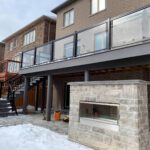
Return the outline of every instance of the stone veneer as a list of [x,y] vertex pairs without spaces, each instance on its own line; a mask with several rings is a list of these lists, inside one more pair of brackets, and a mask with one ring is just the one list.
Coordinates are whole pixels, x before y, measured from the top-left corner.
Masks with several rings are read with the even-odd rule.
[[[70,112],[69,135],[69,139],[91,147],[98,150],[148,150],[149,137],[148,110],[147,103],[148,105],[147,86],[147,82],[140,80],[129,80],[127,81],[118,81],[86,82],[68,83],[71,85],[70,102]],[[80,101],[85,101],[105,103],[115,103],[119,104],[120,113],[119,126],[118,124],[119,129],[117,131],[110,128],[110,129],[106,128],[105,126],[97,127],[93,124],[89,125],[81,124],[79,116],[79,105]]]

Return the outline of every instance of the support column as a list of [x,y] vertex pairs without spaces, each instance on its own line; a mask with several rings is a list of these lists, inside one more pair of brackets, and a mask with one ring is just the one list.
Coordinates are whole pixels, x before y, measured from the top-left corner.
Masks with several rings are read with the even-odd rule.
[[35,87],[35,111],[38,111],[39,98],[39,82]]
[[84,81],[87,82],[89,81],[89,71],[87,69],[84,73]]
[[25,77],[25,81],[24,90],[23,103],[23,114],[26,114],[27,112],[28,98],[28,91],[29,83],[30,79],[27,77]]
[[52,75],[50,74],[48,75],[48,79],[47,92],[47,98],[46,111],[46,119],[47,121],[51,121],[51,114],[52,100]]
[[41,111],[42,113],[45,108],[46,98],[46,78],[44,77],[42,81],[42,100],[41,104],[42,102],[41,107]]

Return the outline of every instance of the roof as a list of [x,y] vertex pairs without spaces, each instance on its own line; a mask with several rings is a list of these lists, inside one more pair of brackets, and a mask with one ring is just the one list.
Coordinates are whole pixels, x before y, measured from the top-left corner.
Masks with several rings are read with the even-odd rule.
[[50,11],[52,12],[56,14],[57,14],[57,12],[63,8],[64,8],[69,5],[78,0],[68,0],[58,6],[52,10]]
[[9,40],[14,37],[29,29],[30,28],[31,28],[36,25],[43,21],[47,20],[51,22],[54,22],[55,24],[56,20],[55,18],[52,18],[44,15],[40,17],[32,22],[21,29],[17,31],[8,37],[3,40],[2,42],[4,43],[8,40]]

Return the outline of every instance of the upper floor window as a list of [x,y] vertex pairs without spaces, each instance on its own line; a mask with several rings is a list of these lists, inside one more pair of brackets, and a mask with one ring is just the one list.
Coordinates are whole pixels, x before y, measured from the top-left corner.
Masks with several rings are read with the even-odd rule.
[[11,42],[9,48],[10,51],[12,51],[14,46],[14,42]]
[[35,42],[35,37],[36,35],[35,30],[32,31],[24,35],[24,45],[27,45],[31,43]]
[[69,11],[64,14],[64,26],[66,27],[74,23],[74,10],[73,9]]
[[106,0],[91,0],[91,6],[92,4],[91,9],[91,13],[94,14],[105,9],[106,9]]
[[9,51],[14,51],[12,50],[18,46],[18,44],[17,39],[15,39],[10,43],[9,47]]

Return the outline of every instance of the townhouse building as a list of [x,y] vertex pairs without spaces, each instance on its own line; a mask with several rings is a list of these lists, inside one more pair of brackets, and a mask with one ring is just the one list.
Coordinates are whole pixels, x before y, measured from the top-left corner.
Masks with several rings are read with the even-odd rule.
[[[5,43],[5,48],[4,46],[2,51],[3,58],[3,62],[1,62],[0,67],[1,65],[0,80],[3,81],[4,81],[8,79],[18,73],[20,65],[21,57],[21,52],[25,50],[32,49],[50,41],[55,39],[56,23],[55,19],[45,16],[41,16],[41,17],[37,19],[31,23],[24,27],[18,31],[14,33],[2,41]],[[31,60],[26,60],[27,62]]]
[[[148,116],[150,112],[150,88],[149,84],[150,76],[150,0],[135,0],[131,1],[127,0],[123,1],[117,0],[68,0],[51,11],[57,15],[56,34],[56,39],[45,44],[33,49],[23,51],[21,55],[21,67],[19,74],[24,76],[23,85],[23,112],[26,113],[28,104],[28,89],[36,83],[36,87],[41,83],[42,87],[41,97],[43,101],[41,105],[42,108],[46,107],[46,120],[51,121],[51,112],[60,110],[65,113],[70,111],[70,122],[69,135],[70,139],[95,148],[100,149],[124,150],[128,149],[143,150],[148,150],[149,129]],[[37,87],[35,96],[36,105],[38,108],[39,93]],[[121,96],[117,100],[113,100],[113,96]],[[121,99],[123,94],[130,99]],[[98,97],[103,100],[101,102],[94,100]],[[98,83],[100,84],[98,90],[94,90]],[[121,90],[127,89],[122,95]],[[119,80],[128,80],[124,83],[123,81],[117,82]],[[134,82],[129,80],[144,80]],[[88,87],[91,83],[92,89]],[[100,89],[101,96],[98,94]],[[102,85],[105,90],[101,89]],[[108,88],[110,84],[112,88]],[[136,96],[132,96],[134,92]],[[99,111],[103,115],[99,115]],[[94,120],[98,115],[98,119]],[[94,95],[98,96],[95,99]],[[99,81],[106,81],[100,83]],[[78,82],[76,83],[69,83],[71,82]],[[133,123],[132,125],[128,123]]]
[[21,29],[11,35],[2,41],[6,44],[5,50],[5,54],[4,59],[7,59],[20,60],[20,54],[22,51],[32,49],[50,41],[55,39],[56,23],[55,19],[47,16],[41,16],[41,17],[35,20]]

